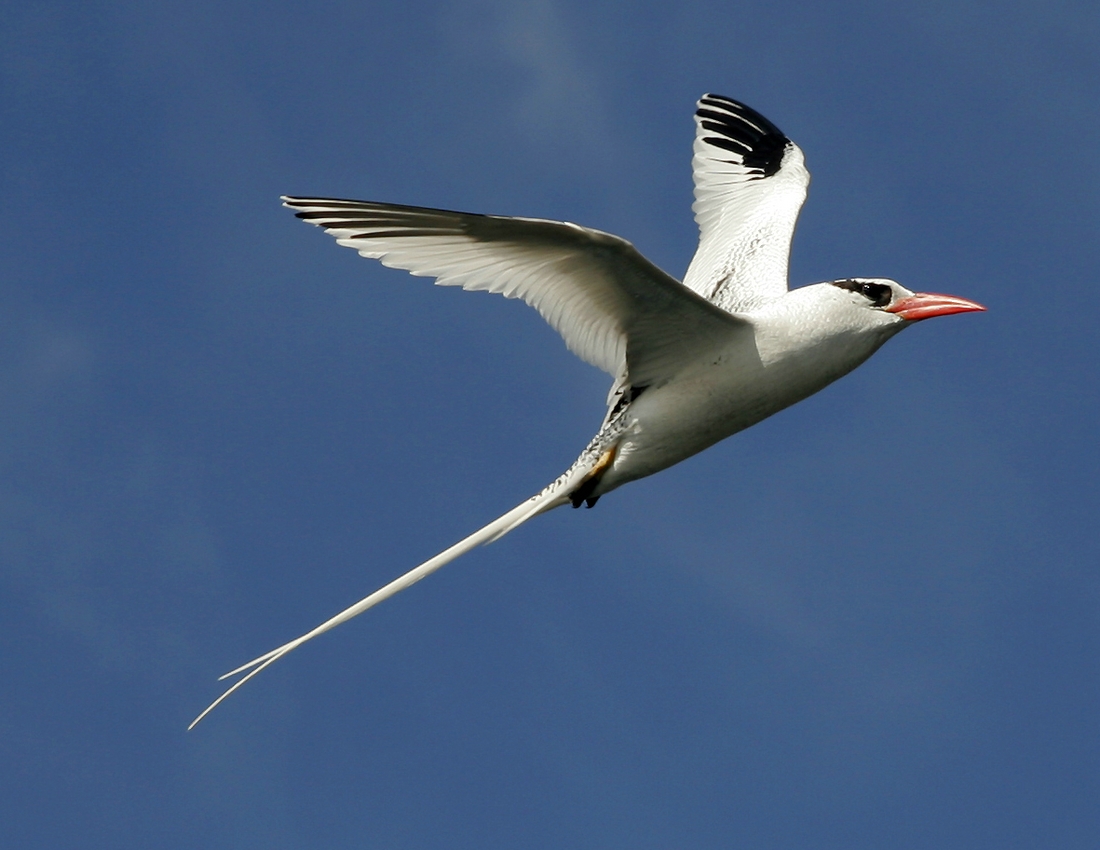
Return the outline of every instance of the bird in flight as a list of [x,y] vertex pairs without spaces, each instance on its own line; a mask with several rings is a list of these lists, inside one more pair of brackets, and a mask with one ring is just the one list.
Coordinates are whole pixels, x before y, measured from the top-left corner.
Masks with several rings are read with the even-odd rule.
[[627,483],[663,470],[811,395],[857,367],[897,332],[927,318],[984,309],[978,303],[954,296],[913,292],[890,279],[848,278],[788,290],[788,263],[793,230],[810,182],[802,151],[773,123],[743,103],[708,93],[697,102],[693,168],[699,246],[682,283],[660,270],[623,238],[568,222],[474,214],[375,202],[286,196],[283,204],[362,255],[447,285],[499,293],[532,305],[580,358],[607,372],[613,378],[603,425],[572,466],[538,494],[303,635],[223,675],[241,677],[192,722],[190,729],[245,682],[302,644],[375,606],[474,548],[500,538],[538,514],[566,505],[592,507],[602,496]]

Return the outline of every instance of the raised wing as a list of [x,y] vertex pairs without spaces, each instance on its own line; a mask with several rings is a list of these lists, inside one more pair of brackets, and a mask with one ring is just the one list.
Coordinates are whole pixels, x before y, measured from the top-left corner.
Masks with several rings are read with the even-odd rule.
[[737,312],[751,309],[787,292],[790,245],[796,220],[807,193],[809,177],[801,150],[767,119],[746,105],[718,95],[705,94],[697,104],[693,167],[696,199],[693,208],[700,231],[700,243],[683,284],[726,311]]
[[563,338],[572,352],[618,379],[618,384],[641,386],[662,383],[744,326],[744,322],[711,305],[646,260],[627,240],[573,224],[535,219],[500,217],[371,202],[315,198],[283,197],[285,205],[298,211],[296,216],[324,228],[342,244],[389,266],[438,279],[436,283],[498,293],[522,300],[534,307]]

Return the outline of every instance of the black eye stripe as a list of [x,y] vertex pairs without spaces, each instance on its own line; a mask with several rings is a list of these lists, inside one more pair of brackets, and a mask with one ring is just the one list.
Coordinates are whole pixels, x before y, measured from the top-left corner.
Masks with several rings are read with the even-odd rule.
[[890,303],[893,293],[889,285],[860,280],[851,279],[831,282],[834,286],[861,294],[869,300],[874,307],[885,307]]

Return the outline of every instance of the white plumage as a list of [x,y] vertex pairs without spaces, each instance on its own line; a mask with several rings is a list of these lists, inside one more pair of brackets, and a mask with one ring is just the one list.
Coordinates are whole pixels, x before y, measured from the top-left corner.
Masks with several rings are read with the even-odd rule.
[[793,229],[810,181],[801,150],[772,123],[742,103],[708,94],[697,103],[693,166],[700,245],[682,284],[659,269],[622,238],[571,223],[473,214],[362,201],[285,196],[284,204],[364,256],[446,284],[523,299],[540,313],[578,356],[612,375],[605,423],[575,463],[557,480],[519,506],[300,637],[222,676],[245,674],[192,722],[192,727],[252,676],[305,642],[376,605],[477,546],[493,541],[537,514],[567,504],[590,506],[611,490],[676,463],[810,395],[858,366],[891,336],[921,318],[984,309],[973,302],[950,296],[913,293],[891,280],[850,278],[787,291],[787,269]]

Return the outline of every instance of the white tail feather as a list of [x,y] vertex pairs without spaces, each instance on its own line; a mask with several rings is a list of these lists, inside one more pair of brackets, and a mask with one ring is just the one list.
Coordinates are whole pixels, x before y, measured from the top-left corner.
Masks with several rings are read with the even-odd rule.
[[532,497],[447,549],[407,572],[303,635],[221,676],[220,681],[249,670],[193,720],[188,729],[192,729],[227,697],[264,669],[307,641],[355,617],[410,586],[476,547],[495,541],[536,515],[568,503],[571,490],[588,474],[592,465],[591,453],[586,453],[570,470],[536,496]]

